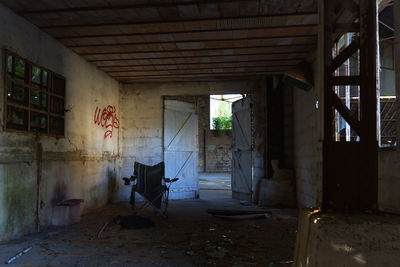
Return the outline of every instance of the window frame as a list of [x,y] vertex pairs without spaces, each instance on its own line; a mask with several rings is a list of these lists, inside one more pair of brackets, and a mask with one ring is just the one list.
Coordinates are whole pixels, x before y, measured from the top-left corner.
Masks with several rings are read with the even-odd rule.
[[[65,137],[65,114],[66,92],[66,77],[39,65],[21,56],[14,52],[4,48],[3,50],[4,86],[4,91],[3,126],[3,131],[8,132],[42,135],[54,137],[58,138]],[[22,125],[27,129],[17,129],[8,127],[7,115],[9,107],[17,108],[27,112],[27,123]],[[9,77],[8,66],[8,57],[10,56],[23,61],[25,65],[25,76],[23,81],[18,80],[13,77]],[[11,82],[25,88],[23,89],[27,91],[27,102],[23,104],[14,103],[8,100],[8,83]],[[46,116],[46,131],[40,131],[40,125],[37,131],[35,127],[31,127],[31,114],[32,112]],[[46,105],[45,109],[41,109],[32,105],[31,95],[32,90],[36,90],[33,92],[39,92],[46,95]],[[52,132],[51,127],[51,118],[57,118],[62,120],[62,134]],[[52,107],[53,99],[58,99],[63,101],[62,110],[62,114],[51,111]],[[59,79],[63,82],[63,96],[54,92],[54,83],[55,77]],[[40,68],[40,85],[36,84],[32,82],[32,71],[33,67]],[[44,89],[43,80],[43,71],[47,72],[47,85]],[[56,132],[61,132],[61,129],[57,128]]]
[[[381,14],[387,9],[392,12],[392,16],[394,16],[394,8],[391,4],[383,7],[378,13],[377,17],[379,24],[376,29],[377,33],[377,65],[379,68],[377,75],[378,79],[378,89],[379,93],[377,98],[378,104],[377,106],[378,110],[377,114],[379,117],[377,121],[379,150],[396,150],[399,145],[399,136],[397,124],[399,119],[398,110],[398,93],[396,89],[397,85],[397,68],[395,53],[396,39],[396,25],[394,21],[392,26],[393,36],[385,37],[383,35],[381,39],[381,33],[384,34],[384,31],[380,32],[381,26],[380,22],[381,20]],[[394,79],[393,83],[394,87],[394,95],[386,94],[382,94],[386,84],[383,83],[383,72],[388,70],[393,71]],[[388,42],[391,54],[392,65],[393,69],[387,68],[381,63],[385,58],[385,42]],[[393,135],[385,136],[383,135],[386,128],[390,124],[392,125]],[[383,117],[384,105],[389,105],[389,109],[386,109],[386,117]],[[392,111],[392,116],[387,116],[388,112]],[[392,109],[390,106],[388,103],[392,103]],[[387,138],[391,139],[391,142],[388,142]],[[388,27],[388,26],[384,24],[383,28]],[[386,123],[386,127],[384,127],[384,123]]]

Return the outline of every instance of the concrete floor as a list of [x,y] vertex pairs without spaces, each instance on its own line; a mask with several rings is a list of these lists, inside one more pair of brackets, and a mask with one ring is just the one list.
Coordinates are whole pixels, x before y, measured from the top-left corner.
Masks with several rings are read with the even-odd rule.
[[240,205],[239,201],[231,199],[231,191],[213,190],[202,190],[200,194],[200,199],[170,201],[169,219],[155,216],[151,209],[143,210],[141,215],[150,218],[155,224],[155,228],[136,230],[121,230],[119,225],[112,222],[102,234],[101,238],[97,239],[97,233],[105,223],[118,215],[131,215],[131,207],[126,204],[116,204],[107,206],[98,212],[82,216],[81,223],[65,227],[50,227],[41,233],[30,235],[20,239],[0,244],[0,259],[4,262],[26,247],[33,246],[32,250],[13,262],[14,266],[174,266],[290,266],[293,260],[295,240],[297,225],[297,210],[290,210],[268,209],[273,215],[264,219],[233,221],[228,221],[213,217],[204,211],[209,208],[250,209],[259,209],[253,205],[249,207]]
[[199,185],[200,189],[204,189],[223,190],[231,190],[231,173],[199,173]]

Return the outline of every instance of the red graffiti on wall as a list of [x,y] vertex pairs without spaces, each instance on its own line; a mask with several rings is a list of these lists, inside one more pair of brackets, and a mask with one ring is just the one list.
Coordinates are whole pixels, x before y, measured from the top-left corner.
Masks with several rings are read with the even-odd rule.
[[94,115],[94,123],[104,128],[106,128],[106,131],[104,135],[104,140],[108,137],[112,138],[114,128],[119,128],[119,121],[116,114],[116,110],[115,106],[108,105],[107,107],[102,110],[101,109],[101,108],[96,107],[96,109]]

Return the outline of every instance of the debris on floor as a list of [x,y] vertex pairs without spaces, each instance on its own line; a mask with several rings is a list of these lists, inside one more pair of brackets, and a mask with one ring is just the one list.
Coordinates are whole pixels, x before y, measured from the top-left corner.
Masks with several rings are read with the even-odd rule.
[[[236,200],[232,199],[230,192],[225,192],[214,190],[200,191],[200,199],[171,201],[168,221],[164,217],[154,216],[154,211],[150,207],[142,210],[139,216],[133,216],[131,207],[128,203],[118,204],[111,204],[96,212],[83,215],[80,223],[64,227],[50,227],[42,232],[27,236],[20,240],[10,242],[0,243],[0,258],[7,259],[22,248],[33,247],[31,251],[12,263],[19,266],[180,266],[184,267],[213,265],[218,266],[240,267],[249,266],[269,266],[271,262],[276,266],[289,266],[293,259],[297,225],[297,210],[261,209],[254,207],[245,207]],[[274,216],[259,220],[223,220],[206,213],[207,208],[214,213],[226,215],[227,211],[236,215],[250,215],[256,211],[262,215],[272,211]],[[138,225],[145,228],[137,229]],[[99,232],[101,238],[97,238]]]
[[31,247],[27,247],[29,248],[24,248],[21,252],[17,253],[14,257],[10,258],[9,260],[4,263],[6,264],[10,264],[15,260],[22,256],[24,254],[28,252],[33,248]]
[[244,206],[251,206],[254,204],[248,201],[243,201],[245,200],[241,201],[240,200],[240,204]]
[[209,209],[208,208],[207,213],[211,214],[215,217],[230,220],[241,220],[258,219],[262,219],[267,218],[271,216],[271,212],[264,210],[227,210],[229,209],[223,210]]
[[101,235],[105,229],[106,229],[110,222],[110,220],[106,222],[105,222],[101,229],[99,231],[97,235],[97,238],[100,239],[101,237]]
[[207,253],[205,254],[208,256],[214,258],[224,258],[226,255],[228,251],[228,250],[222,247],[211,247]]
[[234,215],[242,215],[261,214],[267,214],[265,213],[271,214],[271,212],[266,210],[251,210],[243,209],[245,210],[239,209],[207,209],[206,212],[213,215],[227,215],[225,216]]
[[151,228],[155,226],[153,222],[148,218],[143,217],[136,215],[125,216],[121,216],[119,215],[114,218],[115,223],[120,225],[122,230],[123,229],[136,229]]
[[250,214],[248,215],[214,215],[214,217],[229,220],[241,220],[258,219],[263,219],[269,216],[269,214]]

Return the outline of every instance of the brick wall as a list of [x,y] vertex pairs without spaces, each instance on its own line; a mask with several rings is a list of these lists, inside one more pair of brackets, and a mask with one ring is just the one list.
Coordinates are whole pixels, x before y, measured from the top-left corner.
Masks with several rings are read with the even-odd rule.
[[208,129],[205,131],[206,137],[206,148],[205,146],[206,154],[206,172],[230,172],[232,168],[232,154],[231,150],[232,142],[232,132],[229,130],[222,130],[218,132],[213,130]]

